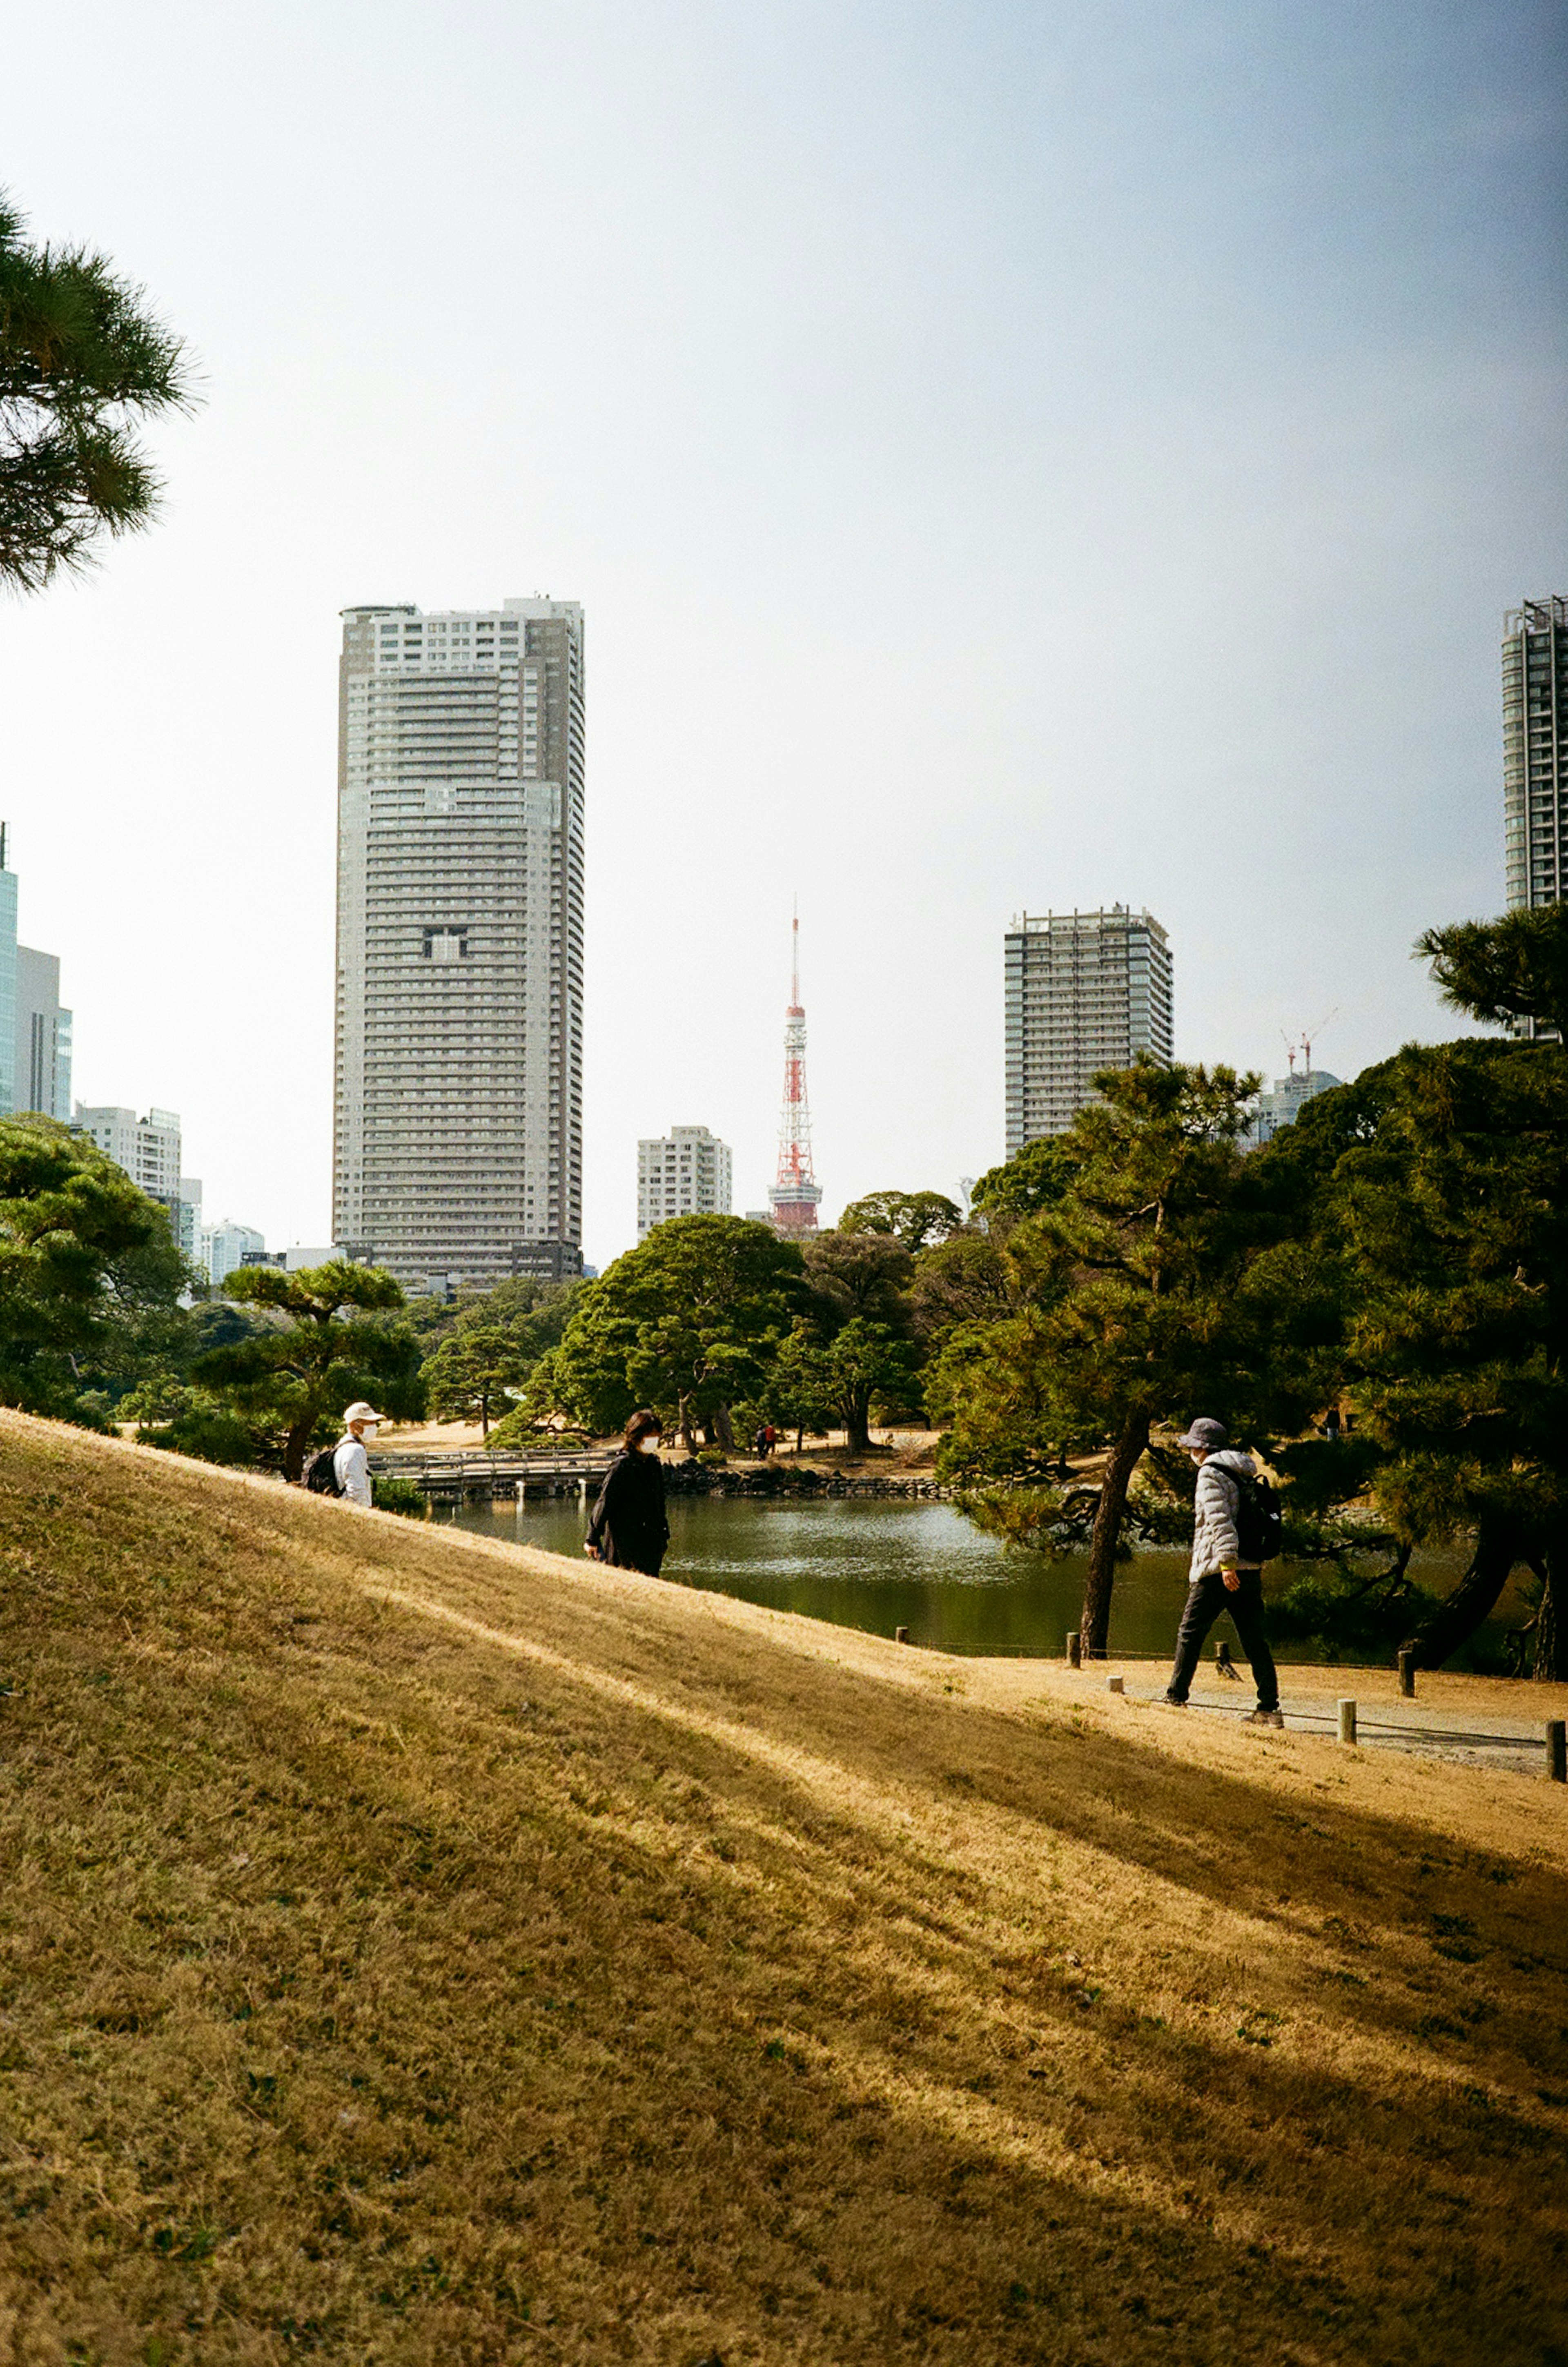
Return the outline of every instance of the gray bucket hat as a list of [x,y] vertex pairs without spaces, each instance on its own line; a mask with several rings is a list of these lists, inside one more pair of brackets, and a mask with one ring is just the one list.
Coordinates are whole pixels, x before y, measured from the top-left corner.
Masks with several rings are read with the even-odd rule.
[[1224,1423],[1210,1418],[1199,1418],[1192,1422],[1187,1432],[1176,1442],[1185,1449],[1214,1452],[1226,1446],[1230,1437]]

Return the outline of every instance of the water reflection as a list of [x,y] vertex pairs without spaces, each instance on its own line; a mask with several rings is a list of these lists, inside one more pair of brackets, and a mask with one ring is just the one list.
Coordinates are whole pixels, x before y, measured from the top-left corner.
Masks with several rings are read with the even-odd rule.
[[[963,1653],[1055,1655],[1080,1620],[1085,1573],[1082,1555],[1059,1562],[1002,1546],[946,1504],[835,1501],[776,1504],[676,1498],[671,1503],[672,1546],[663,1574],[676,1582],[884,1635],[903,1624],[917,1642]],[[1186,1582],[1186,1555],[1169,1550],[1140,1552],[1119,1571],[1111,1620],[1112,1651],[1163,1656],[1171,1651]],[[476,1532],[576,1557],[581,1551],[585,1515],[574,1499],[471,1507],[437,1514]],[[1451,1552],[1419,1556],[1412,1571],[1419,1582],[1441,1592],[1457,1578],[1463,1557]],[[1311,1645],[1292,1644],[1283,1657],[1301,1661],[1321,1657]],[[1494,1634],[1479,1639],[1482,1660],[1496,1663]],[[1270,1571],[1270,1586],[1290,1581],[1288,1565]]]

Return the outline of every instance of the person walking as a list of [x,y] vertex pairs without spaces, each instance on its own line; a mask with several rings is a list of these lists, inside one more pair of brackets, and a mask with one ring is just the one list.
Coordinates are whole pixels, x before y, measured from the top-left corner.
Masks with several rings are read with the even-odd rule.
[[373,1492],[368,1463],[367,1444],[373,1443],[383,1417],[365,1400],[349,1405],[344,1414],[345,1434],[334,1451],[333,1464],[339,1497],[361,1509],[372,1509]]
[[592,1559],[657,1577],[669,1540],[663,1467],[659,1451],[662,1436],[660,1419],[649,1409],[635,1411],[627,1423],[622,1448],[610,1467],[593,1510],[584,1552]]
[[1238,1525],[1244,1485],[1256,1478],[1256,1467],[1249,1453],[1230,1447],[1225,1425],[1213,1419],[1199,1418],[1177,1442],[1199,1467],[1188,1592],[1180,1625],[1172,1675],[1165,1698],[1170,1707],[1186,1707],[1194,1672],[1207,1636],[1222,1612],[1230,1613],[1257,1687],[1257,1704],[1244,1723],[1282,1727],[1277,1671],[1263,1627],[1261,1564],[1244,1557]]

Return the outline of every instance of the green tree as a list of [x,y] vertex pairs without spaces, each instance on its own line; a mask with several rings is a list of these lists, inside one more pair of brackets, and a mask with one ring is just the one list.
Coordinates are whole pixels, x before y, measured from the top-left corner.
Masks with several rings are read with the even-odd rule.
[[1006,1223],[1032,1214],[1059,1201],[1071,1180],[1075,1156],[1071,1137],[1051,1137],[1028,1142],[1012,1159],[983,1172],[971,1193],[971,1207],[977,1218],[989,1224]]
[[17,209],[0,198],[0,580],[23,590],[39,591],[61,570],[81,570],[89,561],[97,539],[143,527],[155,513],[160,488],[155,471],[131,435],[137,423],[192,404],[191,379],[181,344],[150,313],[142,292],[115,274],[106,258],[81,247],[53,248],[29,244]]
[[107,1367],[119,1374],[149,1339],[166,1342],[178,1330],[177,1297],[187,1276],[164,1213],[97,1147],[53,1120],[30,1116],[0,1119],[0,1402],[70,1419],[79,1395],[105,1395],[97,1387]]
[[798,1319],[771,1363],[754,1407],[758,1416],[781,1430],[795,1431],[797,1453],[802,1448],[804,1434],[824,1435],[838,1416],[836,1405],[822,1359],[820,1342],[815,1328],[803,1319]]
[[729,1408],[738,1400],[755,1399],[803,1297],[801,1251],[764,1226],[731,1217],[698,1214],[664,1223],[584,1290],[547,1367],[551,1412],[601,1432],[618,1428],[639,1404],[650,1404],[694,1453],[699,1429],[708,1444],[733,1445]]
[[1417,942],[1415,954],[1427,959],[1448,1003],[1483,1021],[1496,1024],[1528,1019],[1554,1031],[1562,1041],[1568,1042],[1568,904],[1560,902],[1511,912],[1494,922],[1455,923],[1427,931]]
[[487,1439],[492,1421],[511,1409],[514,1391],[526,1376],[529,1364],[513,1333],[498,1325],[464,1324],[448,1335],[423,1368],[430,1410],[437,1421],[478,1421]]
[[809,1291],[806,1314],[816,1345],[818,1383],[835,1407],[850,1452],[865,1454],[869,1445],[869,1416],[872,1399],[883,1396],[901,1405],[919,1398],[918,1359],[910,1292],[917,1268],[906,1243],[893,1230],[878,1229],[849,1232],[834,1229],[808,1239],[802,1247]]
[[418,1342],[406,1320],[393,1320],[406,1305],[402,1287],[391,1274],[339,1259],[289,1274],[275,1267],[244,1267],[228,1278],[231,1297],[266,1311],[270,1319],[248,1338],[209,1349],[193,1365],[192,1380],[256,1430],[280,1457],[286,1478],[298,1480],[312,1440],[338,1420],[344,1405],[362,1397],[380,1398],[382,1410],[392,1416],[416,1417],[425,1406]]
[[1344,1355],[1358,1429],[1378,1451],[1369,1481],[1383,1517],[1406,1543],[1471,1535],[1473,1551],[1465,1577],[1409,1639],[1421,1665],[1438,1666],[1475,1631],[1520,1561],[1535,1568],[1544,1590],[1535,1625],[1534,1672],[1549,1679],[1568,1676],[1568,1059],[1562,1048],[1473,1039],[1433,1048],[1409,1048],[1344,1091],[1308,1104],[1280,1154],[1321,1176],[1320,1256],[1340,1258],[1346,1276]]
[[1006,1243],[1018,1310],[988,1329],[961,1325],[947,1344],[936,1379],[955,1416],[942,1467],[962,1478],[1040,1476],[1071,1449],[1106,1454],[1095,1512],[1081,1630],[1087,1651],[1106,1650],[1115,1569],[1130,1487],[1157,1423],[1204,1410],[1232,1421],[1302,1419],[1321,1383],[1311,1361],[1264,1354],[1280,1296],[1278,1269],[1245,1279],[1248,1250],[1260,1249],[1279,1224],[1242,1188],[1246,1161],[1238,1143],[1258,1081],[1223,1067],[1160,1067],[1150,1060],[1093,1079],[1099,1098],[1084,1108],[1052,1153],[1052,1191],[1014,1225]]
[[867,1232],[892,1235],[914,1254],[944,1240],[963,1229],[963,1213],[950,1198],[931,1190],[913,1194],[888,1190],[867,1195],[846,1206],[835,1229],[843,1236]]

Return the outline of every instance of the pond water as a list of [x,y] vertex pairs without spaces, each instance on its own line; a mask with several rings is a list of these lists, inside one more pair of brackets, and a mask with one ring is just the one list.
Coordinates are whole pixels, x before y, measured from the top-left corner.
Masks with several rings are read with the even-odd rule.
[[[836,1500],[777,1503],[674,1497],[669,1506],[672,1540],[662,1575],[676,1582],[888,1636],[903,1624],[916,1642],[960,1653],[1061,1655],[1068,1632],[1080,1625],[1085,1562],[1082,1555],[1057,1561],[1002,1545],[946,1503]],[[1173,1550],[1146,1550],[1119,1567],[1113,1601],[1110,1640],[1114,1653],[1164,1656],[1171,1650],[1186,1587],[1187,1556]],[[434,1516],[487,1535],[574,1556],[580,1555],[586,1515],[573,1498],[437,1511]],[[1446,1591],[1461,1571],[1465,1556],[1457,1550],[1417,1555],[1412,1575],[1435,1592]],[[1517,1607],[1477,1637],[1474,1656],[1451,1665],[1499,1666],[1499,1625],[1517,1621]],[[1291,1643],[1280,1658],[1304,1661],[1324,1656],[1310,1643]],[[1269,1571],[1268,1591],[1290,1583],[1293,1569],[1281,1562]]]

